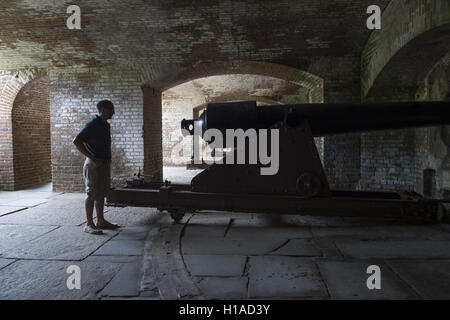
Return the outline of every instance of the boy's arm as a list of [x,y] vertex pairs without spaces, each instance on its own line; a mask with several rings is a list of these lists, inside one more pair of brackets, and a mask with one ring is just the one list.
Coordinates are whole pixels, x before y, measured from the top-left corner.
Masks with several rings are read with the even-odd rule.
[[91,154],[89,153],[84,144],[82,140],[77,137],[73,140],[73,143],[80,152],[84,155],[92,160],[95,164],[97,166],[101,164],[101,160],[96,158]]

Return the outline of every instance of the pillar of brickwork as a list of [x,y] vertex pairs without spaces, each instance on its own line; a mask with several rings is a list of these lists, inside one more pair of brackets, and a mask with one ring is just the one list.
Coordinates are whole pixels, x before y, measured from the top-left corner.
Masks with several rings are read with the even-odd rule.
[[147,181],[162,181],[163,177],[162,134],[162,91],[146,86],[142,88],[143,92],[143,98],[144,106],[143,110],[144,126],[143,130],[144,142],[144,173]]

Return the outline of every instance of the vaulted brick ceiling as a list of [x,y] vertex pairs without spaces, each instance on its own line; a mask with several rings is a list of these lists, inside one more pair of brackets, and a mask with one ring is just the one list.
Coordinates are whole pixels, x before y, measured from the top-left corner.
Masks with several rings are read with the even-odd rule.
[[203,99],[202,103],[219,100],[225,100],[229,101],[246,99],[250,100],[255,99],[263,102],[268,100],[270,104],[283,103],[288,103],[290,98],[298,103],[308,103],[308,89],[281,79],[262,76],[237,74],[233,75],[227,75],[206,77],[187,82],[172,88],[163,93],[163,99],[173,100],[191,98]]
[[[48,68],[58,66],[97,66],[118,63],[147,63],[151,64],[170,63],[189,65],[203,62],[237,60],[254,60],[275,62],[300,68],[310,57],[360,55],[370,33],[366,27],[367,7],[375,3],[371,0],[277,0],[269,1],[261,0],[247,1],[217,0],[177,1],[111,0],[72,1],[50,0],[0,0],[0,70],[9,70],[32,66]],[[66,29],[67,8],[71,3],[81,7],[82,30],[70,30]],[[378,0],[376,4],[384,10],[389,0]]]

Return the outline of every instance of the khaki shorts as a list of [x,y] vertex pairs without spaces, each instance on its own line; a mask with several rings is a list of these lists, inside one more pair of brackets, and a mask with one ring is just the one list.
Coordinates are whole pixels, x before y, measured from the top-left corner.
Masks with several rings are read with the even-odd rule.
[[110,172],[111,170],[110,161],[106,161],[97,167],[91,159],[87,158],[84,164],[83,169],[83,176],[85,184],[85,190],[87,195],[87,199],[92,200],[102,200],[105,198],[110,187]]

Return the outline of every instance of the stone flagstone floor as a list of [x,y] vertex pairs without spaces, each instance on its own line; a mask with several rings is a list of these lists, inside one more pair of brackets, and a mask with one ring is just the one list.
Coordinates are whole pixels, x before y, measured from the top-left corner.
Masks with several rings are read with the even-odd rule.
[[[13,192],[0,192],[0,299],[194,299],[450,299],[450,225],[445,223],[422,225],[402,221],[359,218],[280,216],[211,212],[202,212],[185,216],[180,224],[174,224],[167,213],[161,213],[151,208],[106,208],[105,216],[123,227],[96,237],[82,232],[85,223],[84,206],[84,195],[80,193],[55,193],[47,186],[39,189]],[[373,264],[380,268],[381,289],[369,290],[367,286],[367,268]],[[67,288],[68,266],[79,266],[81,278],[81,288],[71,290]]]

